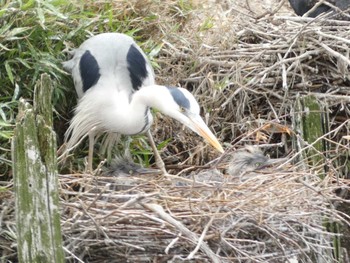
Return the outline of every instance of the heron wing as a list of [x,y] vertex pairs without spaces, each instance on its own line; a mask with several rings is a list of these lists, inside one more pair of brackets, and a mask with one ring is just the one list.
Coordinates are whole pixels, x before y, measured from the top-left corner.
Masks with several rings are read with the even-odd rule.
[[85,92],[96,85],[103,79],[109,79],[110,85],[115,87],[121,92],[130,94],[138,90],[143,86],[153,85],[155,83],[154,78],[154,73],[152,67],[144,53],[131,37],[118,33],[103,33],[95,36],[85,41],[79,48],[74,51],[74,55],[72,59],[63,63],[63,67],[72,74],[76,90],[80,99]]
[[129,72],[129,75],[133,90],[136,91],[140,89],[143,86],[154,85],[154,73],[152,68],[146,56],[140,48],[135,44],[137,43],[132,43],[130,46],[126,57],[127,61],[127,68]]

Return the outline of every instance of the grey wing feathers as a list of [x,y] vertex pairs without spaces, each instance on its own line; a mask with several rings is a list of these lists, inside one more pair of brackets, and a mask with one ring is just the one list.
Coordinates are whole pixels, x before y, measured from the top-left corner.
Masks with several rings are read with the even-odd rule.
[[132,93],[142,87],[154,84],[154,72],[146,56],[132,38],[123,34],[115,33],[104,33],[93,37],[87,40],[77,49],[72,52],[73,57],[70,61],[63,62],[63,67],[72,74],[76,90],[80,99],[86,91],[98,83],[99,79],[103,79],[107,78],[112,79],[115,86],[119,89],[129,89],[129,92]]

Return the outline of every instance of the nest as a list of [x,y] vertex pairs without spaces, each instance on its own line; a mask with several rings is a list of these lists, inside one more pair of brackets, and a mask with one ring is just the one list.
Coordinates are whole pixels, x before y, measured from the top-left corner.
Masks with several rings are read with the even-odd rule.
[[[61,187],[61,221],[67,262],[176,262],[283,262],[296,258],[301,262],[334,262],[332,243],[340,234],[333,230],[336,222],[341,225],[349,224],[350,217],[337,210],[337,205],[347,202],[336,195],[338,189],[349,190],[344,180],[336,181],[330,176],[322,180],[315,174],[284,165],[283,168],[271,167],[256,171],[254,175],[243,181],[238,181],[236,177],[226,174],[222,171],[212,169],[193,171],[191,175],[169,177],[150,175],[133,175],[119,173],[115,176],[78,174],[60,175],[59,179]],[[3,197],[1,219],[3,223],[1,248],[3,259],[16,260],[15,244],[14,201],[12,196]],[[216,180],[218,176],[225,180]]]
[[[342,201],[334,192],[341,187],[348,188],[341,182],[336,185],[331,177],[322,180],[316,175],[301,171],[270,169],[260,170],[258,175],[242,182],[235,181],[233,177],[220,173],[226,180],[219,183],[215,180],[217,171],[207,170],[206,173],[212,173],[212,179],[197,181],[191,176],[184,178],[174,176],[172,179],[152,175],[142,176],[121,174],[117,176],[61,175],[62,195],[66,198],[61,201],[62,209],[62,223],[65,240],[64,245],[71,263],[79,259],[85,262],[103,262],[111,258],[115,262],[178,262],[185,260],[192,262],[283,262],[296,256],[302,262],[314,262],[322,259],[326,262],[333,262],[332,243],[337,233],[327,232],[335,222],[344,224],[348,218],[335,209],[336,203]],[[80,191],[72,190],[79,185]]]

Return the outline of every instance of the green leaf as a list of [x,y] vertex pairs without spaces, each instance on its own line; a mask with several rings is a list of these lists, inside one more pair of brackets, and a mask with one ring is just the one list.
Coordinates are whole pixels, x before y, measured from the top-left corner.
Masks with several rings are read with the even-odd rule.
[[7,73],[8,77],[12,84],[14,84],[14,78],[10,64],[9,64],[7,60],[5,63],[5,69]]
[[37,8],[37,15],[39,19],[39,23],[43,29],[46,29],[45,24],[45,17],[44,12],[42,8]]
[[51,11],[53,15],[62,19],[67,19],[68,17],[64,15],[56,9],[56,7],[49,3],[47,2],[49,1],[43,1],[42,3],[44,7]]
[[14,92],[12,97],[12,101],[15,101],[19,99],[20,88],[18,84],[16,83],[15,82],[15,87]]
[[173,138],[168,138],[168,139],[158,144],[157,149],[159,150],[165,148],[169,143],[172,139]]
[[0,138],[9,139],[13,137],[13,131],[0,131]]
[[22,10],[27,10],[33,7],[34,7],[36,1],[34,0],[28,0],[30,1],[25,1],[27,2],[23,5],[21,7]]
[[16,36],[31,29],[31,27],[17,27],[13,29],[6,33],[6,38],[7,36],[8,40],[10,40],[14,38]]
[[28,69],[31,69],[31,67],[27,62],[26,60],[18,57],[19,58],[14,59],[17,61],[18,61],[24,66]]
[[150,53],[147,55],[151,58],[152,58],[158,55],[162,48],[164,44],[165,43],[162,43],[156,46],[156,47],[152,49]]
[[15,125],[9,123],[2,120],[0,120],[0,127],[10,127]]

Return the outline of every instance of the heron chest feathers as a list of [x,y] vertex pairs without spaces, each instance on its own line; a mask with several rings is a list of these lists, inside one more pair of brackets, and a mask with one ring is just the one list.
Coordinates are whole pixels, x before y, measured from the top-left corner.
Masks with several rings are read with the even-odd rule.
[[[147,131],[150,127],[153,121],[153,118],[149,107],[143,104],[132,104],[132,95],[128,92],[119,91],[115,87],[102,89],[101,87],[96,87],[88,91],[79,103],[78,111],[90,112],[91,118],[92,118],[91,123],[99,123],[99,127],[103,127],[102,131],[114,132],[129,135],[139,134]],[[86,100],[90,103],[85,103]]]
[[143,108],[135,109],[130,108],[126,110],[127,114],[120,114],[120,111],[115,111],[115,116],[111,118],[110,122],[105,124],[109,130],[118,132],[122,134],[129,135],[133,135],[140,134],[145,132],[149,129],[153,122],[153,117],[148,106]]

